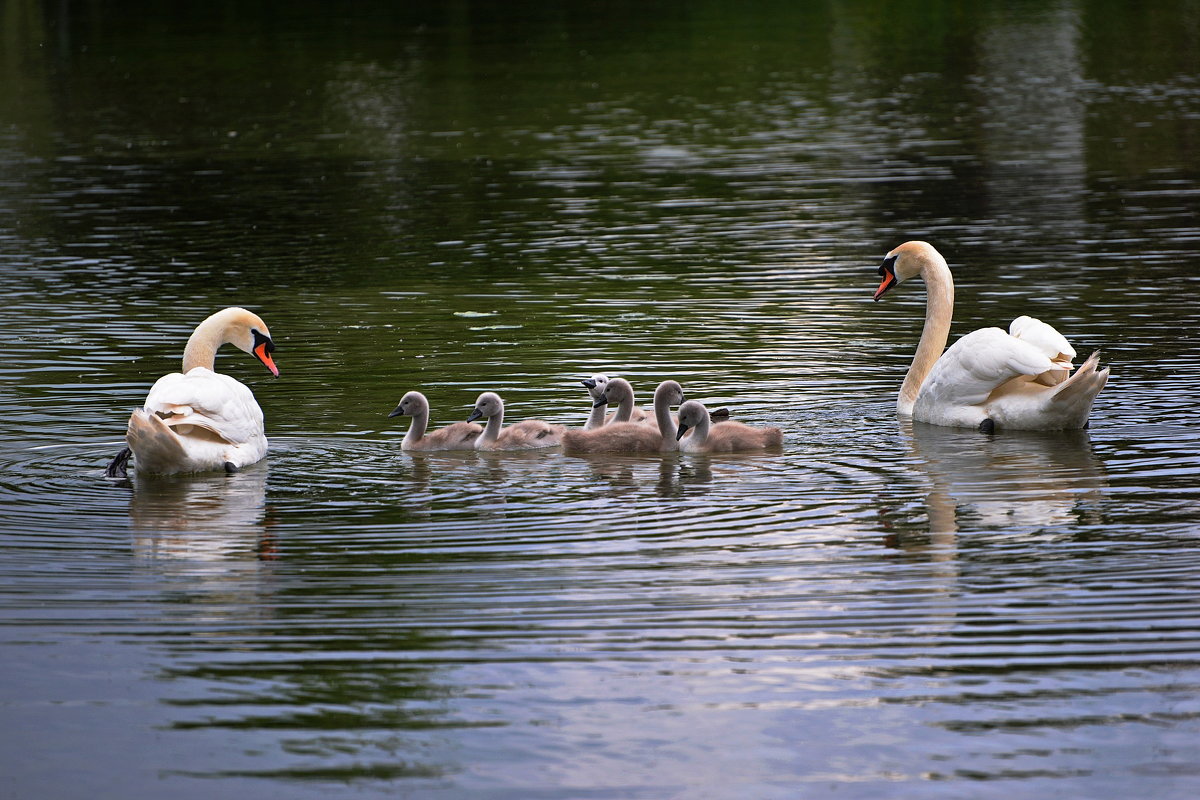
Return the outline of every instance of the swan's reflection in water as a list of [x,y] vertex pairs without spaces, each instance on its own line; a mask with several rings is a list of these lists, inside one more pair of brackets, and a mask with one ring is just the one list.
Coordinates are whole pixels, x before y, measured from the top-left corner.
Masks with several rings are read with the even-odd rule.
[[941,546],[953,545],[953,535],[964,528],[990,530],[1041,528],[1084,523],[1096,519],[1100,499],[1108,484],[1102,464],[1095,458],[1087,431],[1040,432],[1006,431],[990,436],[904,420],[900,427],[914,464],[932,487],[925,498],[929,533]]
[[268,471],[266,464],[260,464],[233,475],[215,474],[176,476],[144,476],[135,474],[129,512],[134,533],[133,548],[135,555],[148,560],[179,560],[198,564],[239,560],[270,560],[276,558],[276,546],[266,521],[266,486]]
[[924,488],[922,504],[897,520],[884,542],[920,562],[900,572],[909,583],[919,572],[922,576],[917,592],[926,595],[928,619],[952,627],[960,612],[961,576],[969,561],[961,550],[971,541],[962,534],[988,533],[1019,534],[1077,525],[1099,514],[1099,504],[1108,482],[1101,463],[1094,457],[1087,432],[1001,432],[993,436],[902,420],[900,434],[908,449],[909,461]]

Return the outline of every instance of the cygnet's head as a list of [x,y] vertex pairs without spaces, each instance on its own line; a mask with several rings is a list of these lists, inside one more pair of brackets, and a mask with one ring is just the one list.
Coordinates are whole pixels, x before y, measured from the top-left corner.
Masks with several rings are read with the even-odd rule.
[[927,265],[939,263],[944,267],[946,261],[934,247],[926,242],[913,240],[906,242],[889,252],[885,257],[878,271],[882,280],[872,299],[877,301],[889,290],[903,281],[920,274]]
[[410,391],[404,395],[396,408],[388,414],[389,418],[400,416],[417,416],[423,412],[428,412],[428,402],[426,398],[422,393],[415,391]]
[[694,400],[684,402],[679,408],[677,439],[681,439],[686,432],[694,428],[703,420],[708,420],[708,412],[706,408],[701,402]]
[[609,383],[609,378],[605,375],[601,374],[597,374],[580,382],[589,389],[589,393],[594,400],[599,400],[603,395],[606,388]]
[[483,392],[478,398],[474,408],[467,420],[469,423],[481,418],[489,419],[503,413],[504,407],[503,402],[497,393],[491,392]]
[[609,381],[605,390],[597,399],[595,406],[599,406],[609,404],[618,405],[625,400],[633,397],[633,390],[631,384],[624,378],[614,378]]
[[673,406],[678,405],[686,400],[683,390],[680,384],[673,380],[662,381],[656,389],[655,394],[655,404],[658,405],[660,401],[665,399],[668,405]]

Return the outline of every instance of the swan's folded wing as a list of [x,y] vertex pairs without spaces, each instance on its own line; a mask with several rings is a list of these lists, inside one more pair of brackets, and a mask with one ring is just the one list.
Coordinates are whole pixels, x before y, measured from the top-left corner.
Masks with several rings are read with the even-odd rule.
[[1009,328],[1011,336],[1033,346],[1056,363],[1056,366],[1069,369],[1076,352],[1063,335],[1053,327],[1033,317],[1021,316],[1012,321]]
[[1036,347],[1012,336],[998,328],[983,328],[963,336],[950,347],[936,363],[920,389],[920,398],[926,402],[932,401],[938,404],[975,405],[983,403],[997,386],[1021,375],[1035,376],[1054,368],[1052,360]]
[[173,427],[193,425],[207,429],[237,445],[263,433],[263,417],[262,412],[250,389],[231,377],[198,367],[185,374],[176,373],[165,375],[154,384],[145,401],[145,409],[162,417]]
[[1015,338],[1032,345],[1052,360],[1053,368],[1037,375],[1035,381],[1047,386],[1054,386],[1063,382],[1070,374],[1076,354],[1075,350],[1060,332],[1051,326],[1035,318],[1022,316],[1015,319],[1010,325],[1009,332]]

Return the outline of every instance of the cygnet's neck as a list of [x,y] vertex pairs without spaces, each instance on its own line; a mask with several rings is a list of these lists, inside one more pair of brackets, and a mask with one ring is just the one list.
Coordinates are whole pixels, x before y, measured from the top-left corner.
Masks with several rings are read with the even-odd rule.
[[496,414],[488,418],[484,431],[479,438],[479,443],[488,444],[497,440],[502,427],[504,412],[504,406],[501,404]]
[[605,424],[607,409],[607,404],[596,405],[598,398],[593,398],[593,405],[587,421],[584,427],[585,430],[592,430],[601,427]]
[[707,440],[710,430],[710,416],[706,410],[699,418],[697,422],[692,428],[691,439],[691,443],[696,446],[703,445]]
[[675,441],[677,433],[677,428],[671,414],[670,399],[667,395],[670,390],[667,386],[660,385],[654,395],[654,412],[659,431],[665,442],[670,443]]
[[613,422],[627,422],[631,420],[632,415],[632,411],[635,405],[635,399],[634,394],[631,388],[625,388],[620,398],[617,410],[614,417]]
[[417,413],[411,416],[411,422],[403,441],[404,444],[413,445],[420,441],[424,436],[427,430],[430,414],[428,404],[418,407]]

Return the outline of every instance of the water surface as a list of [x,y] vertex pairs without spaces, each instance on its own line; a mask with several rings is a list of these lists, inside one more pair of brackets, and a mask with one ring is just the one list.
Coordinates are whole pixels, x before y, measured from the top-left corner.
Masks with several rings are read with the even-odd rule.
[[[57,8],[10,3],[0,35],[0,504],[0,764],[13,797],[290,796],[548,797],[1193,797],[1200,788],[1199,441],[1193,407],[1200,385],[1196,303],[1200,14],[1186,1],[1127,10],[1086,1],[1012,4],[679,4],[365,5],[330,18],[325,5],[178,10],[121,1]],[[906,238],[930,239],[949,257],[958,288],[954,336],[1028,312],[1055,324],[1084,355],[1097,347],[1114,373],[1083,433],[985,436],[897,421],[893,400],[919,335],[925,293],[910,284],[871,304],[881,255]],[[598,371],[629,378],[644,398],[666,377],[745,422],[783,427],[784,452],[727,457],[571,458],[558,453],[427,455],[400,452],[404,423],[384,416],[409,388],[430,396],[435,425],[464,418],[480,390],[502,391],[512,416],[581,425],[589,410],[580,379]],[[105,480],[102,470],[153,379],[176,368],[188,333],[209,312],[234,303],[258,310],[275,334],[280,380],[231,348],[217,367],[252,386],[266,413],[271,453],[237,475]]]

